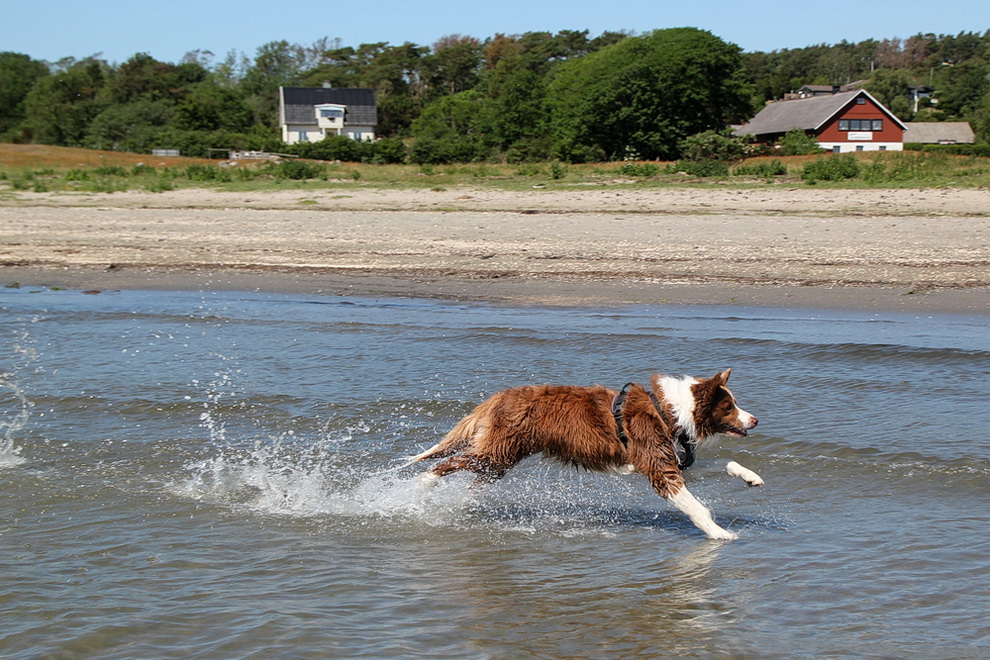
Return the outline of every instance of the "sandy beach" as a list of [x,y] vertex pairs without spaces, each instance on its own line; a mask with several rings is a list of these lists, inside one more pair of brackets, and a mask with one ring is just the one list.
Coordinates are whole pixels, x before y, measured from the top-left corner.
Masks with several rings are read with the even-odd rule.
[[536,189],[514,193],[489,189],[386,190],[331,185],[321,190],[236,193],[199,190],[89,194],[16,192],[0,196],[0,285],[40,285],[95,290],[131,288],[235,289],[339,295],[406,296],[526,304],[603,306],[636,303],[687,303],[867,309],[990,314],[990,191],[941,189],[914,190],[725,189]]

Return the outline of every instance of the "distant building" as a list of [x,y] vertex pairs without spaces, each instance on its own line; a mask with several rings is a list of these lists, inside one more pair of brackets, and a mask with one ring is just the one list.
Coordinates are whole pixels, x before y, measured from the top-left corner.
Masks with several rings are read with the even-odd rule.
[[366,141],[374,140],[377,123],[377,108],[373,89],[361,88],[337,88],[325,87],[279,87],[279,120],[283,142],[290,144],[319,141],[330,135],[343,135],[355,140]]
[[843,85],[805,85],[797,90],[784,95],[784,100],[800,99],[818,96],[828,96],[839,93],[860,89],[867,81],[863,80],[853,82]]
[[907,96],[913,105],[913,112],[917,114],[919,107],[919,103],[921,99],[931,98],[936,89],[928,85],[921,85],[919,86],[910,86],[908,89]]
[[753,135],[759,143],[775,143],[790,130],[799,129],[816,138],[821,147],[834,152],[902,150],[906,125],[865,90],[853,90],[767,104],[750,122],[739,127],[734,132],[738,135]]
[[904,135],[904,142],[928,144],[971,144],[975,142],[975,134],[968,122],[906,122],[907,129]]

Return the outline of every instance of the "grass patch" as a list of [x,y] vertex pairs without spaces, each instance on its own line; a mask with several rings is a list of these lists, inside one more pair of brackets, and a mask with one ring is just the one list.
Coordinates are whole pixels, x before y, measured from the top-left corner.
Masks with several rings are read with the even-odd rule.
[[540,188],[565,189],[596,187],[643,189],[669,187],[754,187],[780,185],[831,187],[990,187],[990,158],[934,152],[872,152],[851,154],[748,159],[731,167],[719,161],[663,163],[641,162],[574,164],[558,163],[424,165],[347,163],[295,159],[278,162],[238,162],[234,165],[201,159],[164,158],[33,145],[0,145],[0,193],[37,192],[107,193],[128,190],[163,192],[190,187],[206,187],[235,192],[275,190],[312,190],[374,188],[446,190],[462,187],[486,188],[517,191],[532,190],[536,181]]

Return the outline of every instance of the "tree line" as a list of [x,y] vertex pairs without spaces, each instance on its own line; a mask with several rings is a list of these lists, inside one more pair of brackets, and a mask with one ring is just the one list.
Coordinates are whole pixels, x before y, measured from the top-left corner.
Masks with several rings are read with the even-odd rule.
[[[117,65],[95,56],[49,63],[11,52],[0,52],[0,141],[144,152],[157,148],[180,149],[184,155],[206,156],[211,148],[258,149],[332,159],[424,163],[488,161],[529,161],[672,160],[681,157],[692,134],[723,131],[752,117],[763,105],[807,84],[841,85],[858,81],[904,121],[970,121],[981,142],[990,142],[990,31],[817,45],[769,52],[746,52],[708,32],[692,28],[673,28],[637,35],[611,31],[592,38],[587,31],[531,32],[520,35],[497,34],[484,40],[451,34],[430,45],[376,43],[347,46],[325,38],[307,46],[277,40],[259,47],[253,59],[233,51],[221,60],[208,51],[190,52],[178,63],[162,62],[142,52]],[[278,86],[373,87],[378,104],[380,141],[370,145],[349,144],[342,139],[304,145],[282,145],[277,124]],[[916,108],[907,91],[923,84],[936,90]]]

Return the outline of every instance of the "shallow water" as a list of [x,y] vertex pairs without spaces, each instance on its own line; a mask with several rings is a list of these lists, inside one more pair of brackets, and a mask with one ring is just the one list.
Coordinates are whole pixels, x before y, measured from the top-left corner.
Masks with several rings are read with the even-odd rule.
[[[396,657],[525,658],[737,655],[741,657],[986,657],[990,652],[990,377],[987,317],[925,316],[724,307],[633,307],[609,310],[490,307],[426,301],[200,292],[104,292],[0,290],[0,635],[0,657],[205,658]],[[689,488],[742,538],[732,543],[711,542],[637,478],[582,473],[533,459],[486,492],[470,494],[466,475],[451,477],[426,494],[414,488],[415,469],[397,470],[398,459],[431,445],[478,401],[502,387],[537,382],[619,385],[660,371],[708,376],[730,366],[739,403],[762,420],[755,434],[703,450],[688,475]],[[730,457],[764,476],[766,487],[752,490],[720,471]]]

